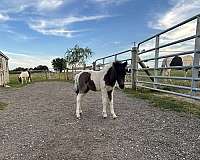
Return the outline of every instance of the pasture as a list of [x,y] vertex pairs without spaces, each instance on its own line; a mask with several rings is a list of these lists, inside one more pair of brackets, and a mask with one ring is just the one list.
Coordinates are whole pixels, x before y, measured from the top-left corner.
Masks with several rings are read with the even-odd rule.
[[8,106],[2,111],[0,111],[0,147],[1,151],[0,155],[0,159],[14,159],[18,160],[37,159],[64,159],[68,160],[73,159],[93,159],[97,160],[124,159],[130,160],[135,159],[200,159],[199,145],[200,119],[183,113],[163,110],[158,107],[154,107],[150,102],[134,97],[129,97],[120,90],[116,90],[114,94],[114,101],[115,111],[118,116],[114,121],[109,112],[107,119],[102,119],[102,109],[101,94],[98,92],[89,92],[83,102],[83,116],[80,121],[75,117],[76,96],[73,90],[72,83],[59,81],[38,82],[18,89],[2,89],[0,92],[0,101],[8,103]]
[[[48,72],[43,71],[39,72],[34,72],[31,74],[32,80],[33,82],[50,81],[66,81],[66,76],[64,72],[60,73],[54,72]],[[27,85],[24,83],[23,85],[19,83],[18,78],[19,73],[10,73],[9,78],[10,76],[10,81],[8,85],[12,87],[21,87]],[[70,73],[68,73],[70,81],[72,78],[72,74]]]
[[[159,82],[165,84],[171,85],[175,85],[182,86],[191,87],[191,81],[185,80],[180,80],[170,79],[172,80],[168,79],[169,80],[165,79],[159,79]],[[187,94],[191,93],[191,90],[178,89],[173,87],[167,86],[160,86],[161,89],[164,89],[170,91],[175,91],[179,93],[187,93]],[[182,70],[172,70],[171,73],[171,77],[184,77],[185,72]],[[148,77],[138,77],[138,81],[141,81],[152,82],[150,78]],[[140,71],[139,70],[138,75],[142,75],[146,76],[146,73],[144,71]],[[187,77],[191,77],[192,75],[192,73],[190,69],[187,74]],[[153,75],[154,75],[154,72],[153,71],[149,71],[150,74]],[[146,86],[151,86],[152,88],[152,85],[150,84],[146,84]],[[200,84],[199,82],[197,87],[200,88]],[[160,72],[161,71],[157,72],[160,73]]]

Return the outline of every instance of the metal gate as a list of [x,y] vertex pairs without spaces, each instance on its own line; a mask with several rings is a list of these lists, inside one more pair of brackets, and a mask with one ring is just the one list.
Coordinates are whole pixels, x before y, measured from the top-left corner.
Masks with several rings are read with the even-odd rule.
[[[128,74],[126,78],[126,86],[130,86],[134,89],[139,88],[145,88],[171,94],[177,95],[194,99],[200,100],[200,79],[198,75],[200,66],[199,64],[200,58],[200,14],[195,16],[157,34],[139,43],[138,42],[138,46],[128,50],[98,59],[93,63],[93,70],[100,70],[104,65],[113,61],[127,61],[129,65],[127,66],[132,70]],[[190,65],[176,66],[168,66],[162,67],[162,63],[164,60],[169,60],[176,56],[183,58],[187,56],[193,57]],[[182,35],[181,29],[185,26],[189,27],[195,34],[187,36],[183,37],[179,36]],[[170,71],[171,75],[161,75],[161,70]],[[184,76],[184,70],[188,71],[187,77]],[[177,34],[179,37],[170,39],[170,38]],[[177,50],[182,47],[182,50]],[[192,29],[191,26],[195,26]]]

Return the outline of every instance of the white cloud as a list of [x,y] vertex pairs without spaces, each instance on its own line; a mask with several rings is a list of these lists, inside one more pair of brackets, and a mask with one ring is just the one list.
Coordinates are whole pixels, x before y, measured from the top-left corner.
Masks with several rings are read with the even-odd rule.
[[[187,19],[200,13],[200,0],[170,0],[170,2],[172,6],[167,12],[163,13],[156,13],[155,17],[152,21],[148,22],[148,26],[151,28],[159,30],[164,30],[173,26]],[[160,45],[164,44],[184,38],[194,35],[196,32],[196,21],[197,20],[193,21],[166,33],[160,36]],[[184,51],[193,50],[194,48],[194,41],[186,41],[186,42],[171,46],[172,47],[167,47],[162,49],[162,51],[172,51]],[[152,48],[155,46],[155,42],[150,42],[147,46],[148,48]],[[171,54],[170,52],[168,53],[164,53],[167,54]]]
[[76,17],[74,16],[63,18],[46,19],[32,20],[32,22],[28,24],[32,25],[32,24],[39,27],[40,28],[46,28],[59,27],[63,27],[67,25],[69,25],[73,23],[88,21],[91,21],[98,20],[110,17],[112,16],[106,15],[98,15],[96,16],[84,16]]
[[99,15],[97,16],[87,16],[77,17],[73,16],[65,18],[49,19],[45,19],[33,20],[30,22],[28,24],[31,29],[36,31],[45,35],[51,35],[56,36],[71,37],[72,35],[72,34],[85,31],[86,30],[70,30],[66,29],[67,26],[74,23],[89,21],[99,20],[104,18],[111,17],[108,15]]
[[166,29],[178,23],[182,22],[182,21],[195,15],[200,13],[200,0],[171,0],[171,1],[173,4],[172,8],[167,11],[166,13],[162,14],[156,15],[156,20],[158,17],[158,20],[153,21],[149,22],[149,26],[152,28],[157,29]]
[[118,41],[114,41],[113,44],[118,45],[122,43]]
[[89,0],[90,2],[97,3],[104,5],[115,4],[115,5],[119,5],[128,1],[131,1],[129,0]]
[[72,0],[19,0],[15,1],[1,0],[0,8],[1,10],[0,12],[13,13],[23,12],[24,10],[32,8],[35,12],[42,11],[51,11],[57,9],[62,6],[62,5],[67,4],[72,2]]
[[42,10],[45,9],[52,10],[57,8],[61,6],[64,2],[64,0],[41,0],[37,2],[37,8]]
[[50,68],[52,68],[51,61],[56,57],[54,56],[31,56],[35,54],[28,55],[28,54],[15,53],[6,51],[2,51],[3,53],[9,57],[9,68],[12,69],[17,68],[15,67],[20,67],[31,68],[35,67],[39,65],[46,65]]
[[0,12],[0,22],[4,22],[9,20],[11,18],[7,15],[5,14],[1,14]]
[[[177,24],[187,19],[200,13],[200,0],[173,0],[169,1],[171,2],[173,6],[168,11],[163,14],[156,15],[156,20],[151,21],[148,23],[149,27],[155,29],[164,30]],[[195,32],[196,22],[194,21],[189,23],[188,23],[183,26],[178,28],[173,32],[169,32],[168,35],[165,36],[166,39],[170,39],[170,40],[174,39],[178,39],[183,38],[190,35],[195,34]]]

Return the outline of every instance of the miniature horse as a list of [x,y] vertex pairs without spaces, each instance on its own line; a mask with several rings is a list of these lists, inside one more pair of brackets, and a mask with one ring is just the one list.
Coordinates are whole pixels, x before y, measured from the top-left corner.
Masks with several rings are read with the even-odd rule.
[[80,114],[82,113],[81,106],[82,99],[86,93],[90,90],[95,91],[101,91],[102,95],[103,111],[103,118],[107,118],[106,108],[108,103],[109,104],[111,113],[114,119],[117,117],[114,111],[113,104],[113,93],[116,82],[117,82],[120,88],[123,89],[124,87],[124,83],[125,79],[127,62],[123,63],[118,62],[114,62],[106,66],[100,71],[94,71],[90,70],[81,72],[75,76],[75,85],[74,83],[75,90],[77,94],[77,103],[76,114],[77,118],[80,118]]
[[23,73],[22,71],[18,77],[19,82],[23,84],[24,79],[27,84],[27,78],[29,83],[30,82],[32,81],[31,76],[31,75],[30,71],[23,71]]

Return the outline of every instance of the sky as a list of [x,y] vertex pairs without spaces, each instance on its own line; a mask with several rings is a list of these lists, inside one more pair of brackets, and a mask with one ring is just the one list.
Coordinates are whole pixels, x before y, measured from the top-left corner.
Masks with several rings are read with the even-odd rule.
[[[88,61],[91,62],[98,58],[131,48],[133,46],[133,42],[139,42],[188,18],[200,13],[200,0],[16,0],[0,0],[0,50],[9,57],[9,68],[12,69],[18,67],[34,67],[41,64],[52,68],[51,63],[52,59],[58,57],[63,57],[67,49],[71,48],[77,44],[81,47],[90,47],[94,53],[93,57]],[[169,41],[176,38],[181,38],[193,32],[195,33],[195,21],[176,31],[176,33],[171,33],[167,34],[162,37],[163,42]],[[153,44],[150,42],[147,46],[151,47]],[[187,48],[187,45],[181,45],[181,47]]]

